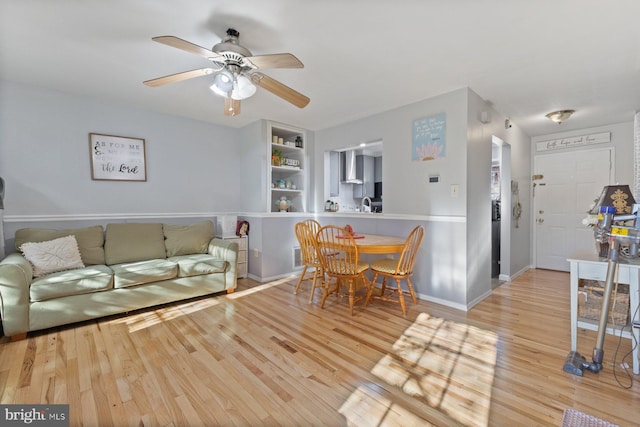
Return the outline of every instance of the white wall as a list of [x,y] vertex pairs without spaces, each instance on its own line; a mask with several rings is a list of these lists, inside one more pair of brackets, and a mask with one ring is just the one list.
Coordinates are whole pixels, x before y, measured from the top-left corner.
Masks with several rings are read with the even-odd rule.
[[467,266],[467,303],[482,298],[491,292],[491,259],[492,251],[491,228],[491,185],[492,147],[492,134],[486,130],[488,126],[480,121],[481,112],[487,108],[485,102],[475,92],[467,90],[467,152],[466,156],[467,220],[466,248]]
[[238,143],[241,155],[239,170],[235,172],[238,174],[242,189],[240,195],[241,211],[246,212],[266,212],[267,186],[261,184],[270,182],[270,177],[267,181],[267,168],[271,158],[267,158],[267,154],[270,150],[269,142],[266,140],[267,130],[266,131],[267,123],[263,120],[259,120],[239,130],[240,134]]
[[[37,216],[145,214],[193,214],[231,212],[264,212],[267,187],[266,121],[259,121],[239,130],[141,110],[132,107],[54,92],[4,81],[0,85],[0,173],[8,181],[4,215],[10,218]],[[324,151],[383,139],[385,213],[415,215],[435,218],[426,222],[431,238],[426,249],[431,261],[429,271],[419,274],[424,283],[417,286],[425,297],[449,302],[466,308],[490,292],[490,193],[491,135],[495,134],[512,146],[515,176],[530,177],[529,139],[516,129],[504,130],[504,119],[471,90],[465,88],[376,115],[308,134],[307,153],[310,176],[309,211],[322,212],[324,189]],[[146,139],[148,182],[91,181],[88,136],[90,132],[136,137]],[[431,161],[412,161],[412,126],[414,119],[446,113],[446,152],[444,158]],[[512,268],[520,269],[529,264],[530,244],[528,233],[523,229],[529,218],[522,218],[520,232],[525,231],[521,240],[516,232],[512,238]],[[270,250],[267,246],[285,242],[266,238],[269,232],[256,224],[250,246],[257,248],[260,259]],[[488,107],[494,117],[489,124],[480,124],[478,116]],[[459,185],[459,197],[451,198],[451,184]],[[429,175],[439,175],[440,183],[428,184]],[[259,273],[268,276],[278,272],[265,270]],[[523,206],[528,200],[528,194],[522,194]],[[382,234],[389,230],[380,229],[375,231]]]
[[[182,118],[154,113],[126,106],[65,94],[0,80],[0,174],[6,181],[5,217],[32,215],[161,213],[232,212],[240,210],[242,184],[239,180],[242,158],[238,130]],[[95,181],[91,180],[88,133],[99,133],[143,138],[146,142],[147,182]]]
[[[506,117],[495,110],[476,93],[468,89],[467,134],[467,192],[467,277],[468,283],[467,304],[473,304],[491,292],[491,225],[490,170],[492,159],[492,139],[496,136],[511,146],[511,177],[520,182],[520,202],[527,211],[529,205],[528,190],[531,172],[530,139],[516,124],[510,123],[510,128],[505,126]],[[511,218],[507,249],[511,250],[508,265],[501,266],[501,276],[509,277],[528,268],[531,264],[529,216],[523,214],[516,229],[516,222]],[[481,118],[483,112],[487,113],[488,123],[482,123]]]
[[[359,145],[359,143],[383,140],[383,175],[384,213],[462,216],[466,215],[466,124],[467,120],[466,95],[467,89],[461,89],[456,91],[331,128],[315,131],[316,141],[313,154],[314,169],[313,184],[317,190],[315,197],[317,206],[323,206],[324,185],[323,172],[324,151]],[[440,113],[446,113],[446,153],[444,158],[431,161],[412,161],[412,125],[414,120]],[[461,194],[456,200],[450,197],[449,184],[460,184]],[[440,175],[440,184],[428,184],[428,177],[433,174]]]
[[[313,177],[317,190],[314,200],[321,206],[324,190],[323,163],[325,151],[383,139],[383,175],[384,213],[410,214],[431,216],[464,218],[466,222],[465,238],[441,238],[427,250],[454,254],[456,259],[441,259],[440,274],[433,275],[420,287],[436,296],[470,306],[491,292],[490,275],[491,250],[490,181],[492,135],[496,135],[513,146],[512,154],[524,157],[512,160],[513,175],[521,179],[530,175],[530,139],[514,125],[509,129],[504,128],[505,118],[467,87],[455,91],[386,112],[331,128],[317,131],[314,158],[315,173]],[[444,112],[446,116],[446,150],[444,159],[420,162],[412,161],[411,145],[413,120]],[[530,266],[530,240],[528,232],[528,218],[521,218],[519,229],[512,234],[511,248],[516,254],[511,259],[510,271],[519,271]],[[485,124],[480,122],[481,111],[489,111],[490,122]],[[459,197],[451,197],[452,184],[459,185]],[[428,184],[429,175],[439,175],[440,183]],[[528,195],[524,189],[523,206],[528,207]],[[455,281],[440,280],[444,277],[456,277]]]

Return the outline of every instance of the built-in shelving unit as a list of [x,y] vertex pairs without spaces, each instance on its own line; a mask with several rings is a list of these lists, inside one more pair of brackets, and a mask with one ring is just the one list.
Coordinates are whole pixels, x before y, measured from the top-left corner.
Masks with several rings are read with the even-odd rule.
[[267,128],[268,147],[269,151],[268,156],[269,161],[267,182],[270,187],[267,199],[267,212],[281,212],[278,202],[283,196],[290,202],[287,212],[306,212],[306,187],[307,183],[306,166],[306,150],[307,136],[305,130],[285,125],[269,122]]

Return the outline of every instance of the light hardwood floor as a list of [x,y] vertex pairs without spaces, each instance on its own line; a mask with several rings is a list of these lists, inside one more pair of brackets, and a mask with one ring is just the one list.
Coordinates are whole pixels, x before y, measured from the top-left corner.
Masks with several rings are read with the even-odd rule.
[[[493,294],[467,313],[423,301],[407,303],[408,313],[404,319],[398,305],[375,301],[365,308],[358,303],[351,318],[347,301],[329,297],[325,309],[318,308],[319,290],[313,304],[308,304],[309,283],[304,283],[300,294],[293,295],[296,277],[263,285],[244,278],[235,294],[215,296],[32,334],[25,341],[0,343],[0,403],[69,403],[71,426],[150,426],[217,425],[262,426],[421,425],[560,426],[564,408],[574,408],[622,426],[638,425],[640,418],[640,375],[630,379],[621,368],[611,372],[614,354],[618,363],[632,346],[609,335],[605,342],[605,367],[601,373],[575,377],[561,371],[570,346],[569,315],[569,274],[533,269],[512,282],[494,289]],[[579,331],[579,352],[590,357],[596,334],[591,331]]]

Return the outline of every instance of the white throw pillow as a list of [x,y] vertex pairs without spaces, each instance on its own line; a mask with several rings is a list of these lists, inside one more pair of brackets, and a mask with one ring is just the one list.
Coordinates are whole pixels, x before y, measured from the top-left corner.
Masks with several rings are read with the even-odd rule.
[[80,255],[76,238],[72,235],[43,242],[30,242],[22,244],[20,248],[25,257],[32,265],[34,269],[34,277],[42,276],[50,273],[72,269],[85,267],[83,263]]

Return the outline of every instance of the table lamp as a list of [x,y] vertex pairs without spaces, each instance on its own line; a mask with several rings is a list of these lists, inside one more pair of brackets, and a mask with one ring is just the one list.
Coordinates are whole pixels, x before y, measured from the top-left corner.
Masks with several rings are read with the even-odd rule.
[[615,215],[624,215],[632,213],[633,206],[636,202],[628,185],[609,185],[604,187],[602,193],[594,206],[589,212],[590,214],[597,215],[600,211],[600,207],[605,206],[613,206],[615,209]]

